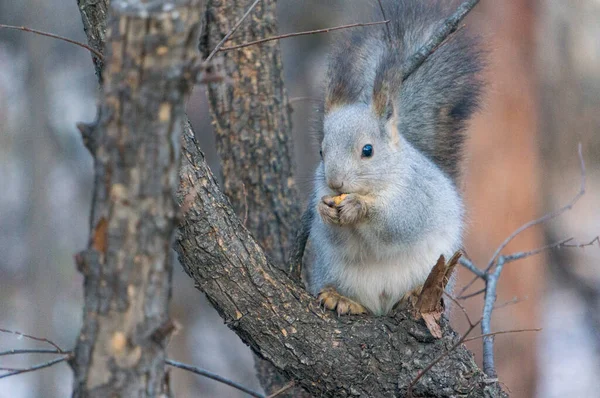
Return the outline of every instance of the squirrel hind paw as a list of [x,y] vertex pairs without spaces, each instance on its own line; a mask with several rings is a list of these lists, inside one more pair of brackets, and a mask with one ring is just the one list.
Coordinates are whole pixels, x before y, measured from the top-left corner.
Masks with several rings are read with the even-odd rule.
[[329,310],[336,311],[338,315],[349,315],[364,314],[368,312],[362,305],[338,293],[334,287],[327,287],[320,291],[317,297],[320,305]]

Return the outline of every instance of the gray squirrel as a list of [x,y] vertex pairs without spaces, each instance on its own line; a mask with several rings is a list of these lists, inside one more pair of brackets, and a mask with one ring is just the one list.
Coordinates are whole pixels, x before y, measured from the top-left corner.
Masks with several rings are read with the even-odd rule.
[[319,129],[321,160],[315,173],[314,189],[309,204],[309,216],[303,220],[309,225],[313,261],[307,283],[309,291],[318,297],[323,306],[340,314],[371,313],[375,315],[386,315],[401,300],[420,289],[441,254],[447,259],[461,249],[464,211],[461,196],[457,187],[460,171],[460,162],[466,122],[477,108],[482,84],[478,74],[482,68],[481,54],[474,39],[461,29],[435,50],[416,71],[404,79],[403,66],[455,9],[456,1],[384,0],[382,4],[390,28],[365,28],[344,35],[332,52],[325,83],[325,96]]

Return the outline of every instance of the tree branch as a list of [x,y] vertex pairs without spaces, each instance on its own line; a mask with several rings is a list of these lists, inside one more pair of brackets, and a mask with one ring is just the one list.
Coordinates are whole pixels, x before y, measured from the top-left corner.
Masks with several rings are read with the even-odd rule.
[[35,371],[49,367],[59,363],[67,361],[72,359],[72,353],[68,353],[68,354],[58,358],[36,365],[27,368],[19,369],[15,369],[7,373],[0,375],[0,379],[1,379],[21,374]]
[[479,0],[469,0],[462,3],[457,9],[454,14],[447,18],[444,22],[429,39],[406,63],[403,80],[406,80],[414,71],[418,69],[433,52],[458,28],[460,23],[466,16],[479,2]]
[[62,36],[33,29],[23,26],[16,26],[0,24],[0,28],[24,31],[56,39],[70,43],[78,46],[83,48],[87,50],[97,57],[99,60],[103,60],[103,57],[101,53],[89,46],[85,44]]
[[243,48],[250,46],[261,44],[268,42],[292,37],[296,37],[306,35],[318,34],[323,33],[328,33],[333,31],[352,28],[357,27],[364,27],[376,25],[387,24],[391,21],[388,20],[381,21],[365,23],[356,23],[327,28],[305,31],[291,33],[278,35],[266,38],[245,43],[233,46],[220,48],[220,51],[228,51]]
[[240,384],[221,376],[206,370],[176,361],[168,359],[166,359],[165,363],[171,366],[189,371],[196,374],[206,377],[219,382],[230,386],[238,390],[257,398],[265,398],[265,396],[252,390],[247,388]]
[[63,352],[61,348],[55,343],[47,338],[43,338],[37,337],[19,332],[0,328],[0,333],[12,334],[16,335],[18,339],[19,338],[24,337],[28,339],[49,344],[55,348],[57,352],[61,353]]

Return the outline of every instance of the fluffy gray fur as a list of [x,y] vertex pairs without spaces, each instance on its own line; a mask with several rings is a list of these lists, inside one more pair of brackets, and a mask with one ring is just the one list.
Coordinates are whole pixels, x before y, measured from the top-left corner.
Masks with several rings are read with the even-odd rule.
[[[464,30],[457,33],[431,55],[419,69],[404,80],[401,65],[428,39],[431,34],[455,8],[456,2],[407,0],[403,1],[383,0],[386,16],[390,20],[391,42],[386,38],[387,30],[364,29],[344,36],[332,54],[325,86],[325,100],[321,140],[322,160],[317,169],[311,204],[315,216],[310,219],[310,237],[314,258],[308,283],[310,291],[314,294],[329,286],[335,287],[338,292],[360,303],[373,313],[379,315],[387,313],[404,295],[422,284],[441,253],[448,258],[461,248],[463,205],[456,186],[465,124],[478,104],[480,82],[477,76],[481,65],[475,43]],[[362,156],[362,148],[368,144],[373,146],[373,157]],[[349,194],[338,206],[330,198],[343,193]]]

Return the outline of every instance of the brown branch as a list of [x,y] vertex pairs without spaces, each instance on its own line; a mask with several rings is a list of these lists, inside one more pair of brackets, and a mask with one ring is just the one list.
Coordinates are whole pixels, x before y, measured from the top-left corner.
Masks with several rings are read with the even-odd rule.
[[0,352],[0,356],[6,356],[26,354],[61,354],[65,352],[61,350],[41,349],[11,349],[13,350],[9,350]]
[[262,394],[258,393],[240,384],[226,378],[204,369],[172,360],[166,358],[165,363],[171,366],[185,370],[202,376],[219,382],[225,384],[245,393],[257,398],[267,398]]
[[13,334],[17,336],[17,338],[24,337],[28,339],[49,344],[55,348],[59,353],[62,353],[63,351],[57,344],[50,340],[46,338],[43,338],[37,337],[19,332],[0,328],[0,332],[3,333],[9,334]]
[[326,33],[333,31],[352,28],[357,27],[363,27],[375,25],[386,24],[390,23],[389,19],[384,21],[373,22],[367,23],[358,23],[350,24],[328,28],[284,34],[270,37],[237,45],[228,47],[222,47],[219,51],[227,51],[246,47],[260,44],[271,41],[300,36],[307,35],[315,34]]
[[0,24],[0,28],[18,30],[33,33],[39,35],[48,37],[64,41],[78,46],[87,50],[95,55],[98,59],[103,60],[103,56],[100,52],[85,44],[62,36],[34,29],[29,28],[24,26],[14,26],[10,25]]

